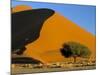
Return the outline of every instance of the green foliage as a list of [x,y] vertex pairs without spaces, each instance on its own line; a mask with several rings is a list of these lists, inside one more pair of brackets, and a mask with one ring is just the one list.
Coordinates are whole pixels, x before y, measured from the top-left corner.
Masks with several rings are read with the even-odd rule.
[[[62,47],[61,52],[64,52],[62,53],[66,58],[68,54],[68,57],[88,57],[91,53],[89,49],[89,48],[82,44],[75,42],[67,42],[69,43],[64,43],[63,45],[63,49]],[[70,53],[70,54],[69,55],[69,53]]]
[[89,48],[82,44],[75,42],[68,42],[67,44],[70,46],[73,56],[82,57],[88,57],[89,56],[91,52],[90,52]]

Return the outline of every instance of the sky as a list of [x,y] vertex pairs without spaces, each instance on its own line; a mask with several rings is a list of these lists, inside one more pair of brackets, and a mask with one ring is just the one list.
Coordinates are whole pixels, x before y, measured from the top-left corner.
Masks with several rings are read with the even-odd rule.
[[96,6],[88,5],[83,5],[69,4],[62,4],[52,3],[38,2],[24,1],[12,1],[12,7],[16,6],[17,5],[26,5],[30,6],[34,9],[35,8],[49,8],[55,10],[55,11],[60,13],[60,14],[64,16],[68,19],[75,23],[86,30],[87,31],[93,34],[94,35],[96,35],[96,29],[95,31],[96,27]]

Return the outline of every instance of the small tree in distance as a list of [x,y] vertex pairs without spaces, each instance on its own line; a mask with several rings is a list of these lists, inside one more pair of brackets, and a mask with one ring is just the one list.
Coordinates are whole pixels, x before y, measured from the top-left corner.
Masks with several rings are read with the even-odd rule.
[[79,43],[75,42],[67,42],[69,43],[64,43],[62,48],[60,50],[62,55],[67,58],[69,57],[73,57],[74,59],[74,63],[76,63],[76,59],[77,57],[81,57],[88,58],[86,57],[90,56],[91,53],[89,49],[87,49],[89,48]]

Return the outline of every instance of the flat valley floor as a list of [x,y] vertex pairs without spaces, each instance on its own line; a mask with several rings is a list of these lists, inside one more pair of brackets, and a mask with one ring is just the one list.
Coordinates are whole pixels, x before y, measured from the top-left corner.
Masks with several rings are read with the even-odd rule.
[[83,66],[81,67],[74,67],[60,68],[31,68],[33,69],[29,68],[12,68],[12,70],[11,74],[13,75],[20,74],[26,74],[37,73],[50,72],[56,72],[67,71],[71,71],[84,70],[92,70],[96,69],[96,66]]

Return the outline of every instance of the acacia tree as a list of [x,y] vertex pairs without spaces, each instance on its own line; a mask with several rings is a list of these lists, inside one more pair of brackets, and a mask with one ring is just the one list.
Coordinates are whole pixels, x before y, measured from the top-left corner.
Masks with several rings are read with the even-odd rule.
[[74,59],[74,63],[76,63],[76,58],[79,57],[85,57],[85,58],[89,56],[91,53],[88,47],[85,46],[79,43],[75,42],[67,42],[69,43],[64,43],[62,48],[60,50],[62,55],[67,58],[69,57],[73,57]]

